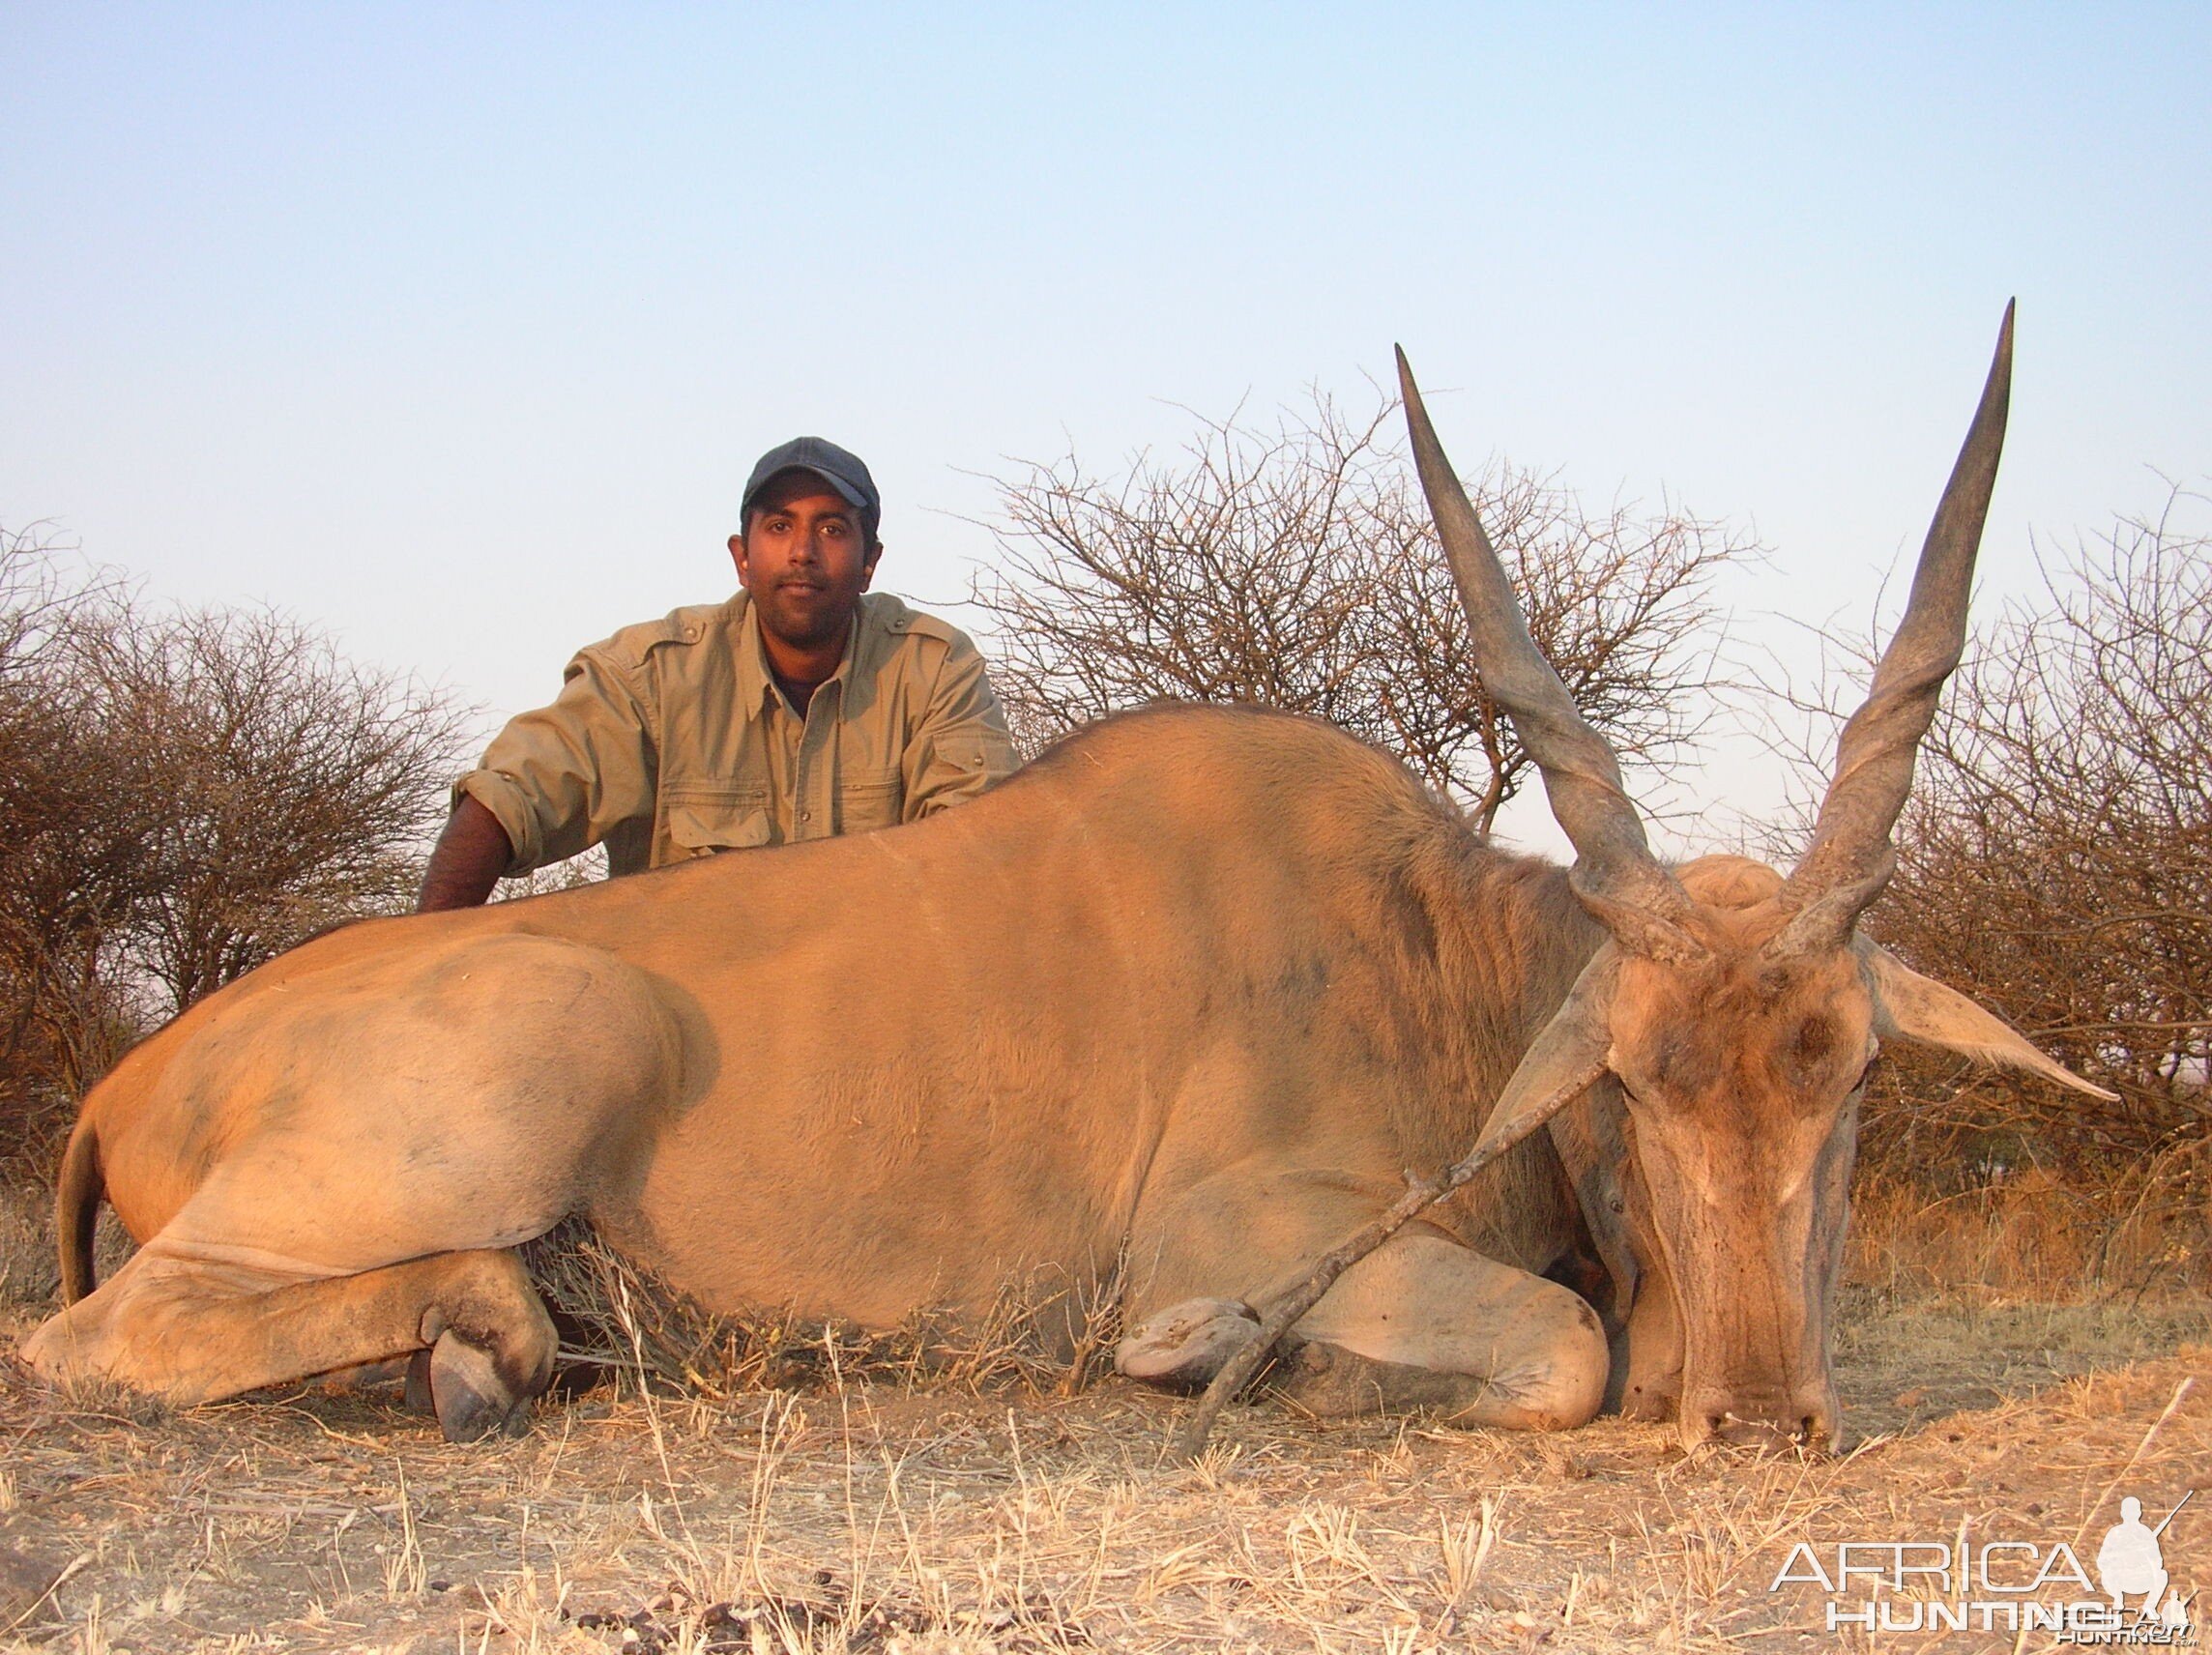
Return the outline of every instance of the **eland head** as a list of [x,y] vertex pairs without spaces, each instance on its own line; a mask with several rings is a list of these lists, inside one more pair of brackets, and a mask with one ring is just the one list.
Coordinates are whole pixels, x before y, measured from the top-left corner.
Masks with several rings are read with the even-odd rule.
[[1470,624],[1482,685],[1505,711],[1544,779],[1551,807],[1576,851],[1570,885],[1610,936],[1507,1088],[1499,1112],[1557,1116],[1552,1126],[1619,1291],[1629,1343],[1623,1403],[1631,1412],[1676,1416],[1683,1442],[1842,1444],[1840,1408],[1827,1355],[1861,1098],[1880,1040],[1919,1040],[2105,1097],[1969,1000],[1909,969],[1857,930],[1894,871],[1893,829],[1909,793],[1917,747],[1962,653],[1971,579],[2004,433],[2013,345],[2009,305],[1978,409],[1926,539],[1906,613],[1880,660],[1868,698],[1847,724],[1808,849],[1788,876],[1738,857],[1715,857],[1673,868],[1654,857],[1613,753],[1532,644],[1501,564],[1438,441],[1402,351],[1397,359],[1416,463]]

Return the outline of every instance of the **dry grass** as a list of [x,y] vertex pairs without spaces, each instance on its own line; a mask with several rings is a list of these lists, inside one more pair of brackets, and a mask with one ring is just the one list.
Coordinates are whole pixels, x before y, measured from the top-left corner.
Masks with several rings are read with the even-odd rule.
[[[0,1184],[0,1307],[44,1305],[59,1288],[59,1273],[53,1225],[53,1192],[45,1186],[21,1182]],[[95,1260],[100,1278],[105,1280],[132,1251],[131,1240],[110,1212],[102,1208],[96,1235]]]
[[[910,1655],[1058,1650],[1767,1650],[1869,1647],[1855,1633],[1831,1637],[1812,1587],[1767,1588],[1795,1540],[1946,1538],[1956,1533],[2094,1539],[2122,1493],[2160,1512],[2212,1473],[2212,1308],[2197,1293],[2100,1291],[2041,1302],[1979,1287],[1933,1292],[1862,1255],[1839,1337],[1839,1373],[1853,1425],[1873,1438],[1840,1462],[1679,1454],[1664,1429],[1613,1420],[1557,1437],[1438,1429],[1417,1418],[1330,1425],[1267,1406],[1232,1409],[1201,1464],[1180,1468],[1164,1452],[1186,1405],[1110,1379],[1071,1387],[1022,1335],[1019,1294],[993,1329],[951,1344],[920,1327],[872,1344],[774,1320],[709,1329],[626,1273],[594,1276],[622,1311],[577,1348],[599,1361],[628,1344],[630,1379],[548,1406],[526,1440],[454,1449],[390,1397],[298,1392],[149,1420],[58,1402],[15,1370],[0,1373],[0,1560],[18,1555],[35,1581],[73,1571],[0,1641],[88,1655],[176,1650],[898,1651]],[[2212,1519],[2192,1507],[2168,1537],[2168,1557],[2184,1588],[2212,1579]],[[713,1394],[667,1395],[665,1383],[704,1351]],[[1898,1247],[1915,1211],[1903,1203],[1868,1238]],[[1999,1647],[1979,1632],[1912,1647]],[[573,1248],[568,1269],[607,1269]]]
[[[721,1399],[756,1391],[841,1381],[888,1384],[910,1391],[922,1386],[979,1390],[1003,1384],[1077,1389],[1119,1339],[1120,1271],[1094,1287],[1072,1282],[1048,1269],[1002,1283],[996,1301],[979,1317],[922,1311],[894,1329],[876,1330],[771,1311],[736,1317],[709,1312],[606,1247],[577,1220],[522,1248],[522,1257],[563,1329],[559,1361],[570,1383],[609,1382]],[[1075,1355],[1072,1366],[1062,1352],[1071,1331]]]
[[[676,1650],[1454,1649],[1798,1649],[1820,1606],[1803,1589],[1766,1590],[1794,1539],[1947,1537],[1958,1528],[2067,1537],[2104,1518],[2118,1482],[2160,1511],[2212,1472],[2212,1395],[2192,1393],[2143,1453],[2144,1433],[2207,1353],[2186,1353],[2085,1376],[1881,1438],[1840,1463],[1679,1455],[1659,1429],[1612,1420],[1560,1438],[1436,1430],[1414,1420],[1322,1426],[1269,1407],[1234,1410],[1207,1460],[1183,1469],[1161,1459],[1180,1404],[1110,1380],[1081,1398],[893,1391],[865,1383],[685,1402],[597,1396],[549,1410],[529,1440],[461,1451],[384,1403],[305,1395],[200,1410],[153,1425],[53,1408],[19,1381],[0,1393],[9,1494],[0,1538],[57,1564],[86,1558],[29,1638],[53,1650],[280,1648],[607,1650],[623,1646]],[[2179,1529],[2169,1550],[2183,1580],[2211,1551]]]
[[0,1185],[0,1305],[39,1304],[48,1300],[58,1286],[58,1272],[53,1238],[50,1193],[32,1185]]
[[1885,1291],[1923,1294],[1969,1285],[1994,1295],[2052,1301],[2115,1296],[2141,1299],[2164,1292],[2212,1289],[2212,1239],[2196,1153],[2171,1156],[2125,1179],[2087,1187],[2069,1183],[2034,1165],[1936,1196],[1912,1185],[1862,1178],[1853,1198],[1850,1279]]

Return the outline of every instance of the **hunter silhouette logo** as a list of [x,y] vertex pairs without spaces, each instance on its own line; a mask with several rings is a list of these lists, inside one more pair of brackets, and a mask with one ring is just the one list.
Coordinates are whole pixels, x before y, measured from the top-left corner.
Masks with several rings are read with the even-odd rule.
[[2140,1498],[2125,1495],[2094,1556],[2095,1581],[2069,1540],[2036,1540],[1991,1532],[1939,1539],[1795,1543],[1768,1590],[1810,1584],[1826,1593],[1824,1624],[1831,1633],[1852,1626],[1867,1634],[1951,1631],[2052,1632],[2059,1642],[2079,1645],[2187,1647],[2197,1643],[2188,1596],[2175,1586],[2166,1553],[2167,1532],[2197,1492],[2192,1490],[2154,1524],[2145,1522]]
[[[2115,1609],[2124,1609],[2126,1596],[2140,1594],[2140,1609],[2146,1617],[2158,1609],[2161,1624],[2187,1627],[2187,1611],[2177,1593],[2171,1593],[2160,1537],[2195,1494],[2193,1489],[2154,1528],[2141,1523],[2141,1501],[2131,1495],[2121,1501],[2121,1521],[2109,1529],[2096,1556],[2099,1581]],[[2163,1610],[2159,1609],[2162,1593],[2167,1598]]]

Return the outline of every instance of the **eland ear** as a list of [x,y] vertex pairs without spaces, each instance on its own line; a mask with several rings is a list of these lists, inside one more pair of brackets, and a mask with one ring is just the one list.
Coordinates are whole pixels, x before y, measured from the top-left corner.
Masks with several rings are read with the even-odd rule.
[[1611,1010],[1621,958],[1618,945],[1608,941],[1580,974],[1563,1003],[1534,1039],[1505,1086],[1469,1159],[1499,1149],[1529,1134],[1581,1095],[1608,1070],[1611,1046]]
[[1958,1054],[1983,1064],[2016,1068],[2105,1101],[2117,1101],[2117,1095],[2075,1075],[2043,1053],[2010,1026],[1964,995],[1911,970],[1885,949],[1862,941],[1858,948],[1874,991],[1877,1035],[1913,1040]]

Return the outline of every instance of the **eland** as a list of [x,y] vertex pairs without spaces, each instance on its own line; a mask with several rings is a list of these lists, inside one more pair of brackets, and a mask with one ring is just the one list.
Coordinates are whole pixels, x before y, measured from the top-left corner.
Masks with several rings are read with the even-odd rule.
[[[552,1371],[556,1334],[513,1248],[578,1214],[616,1251],[712,1311],[769,1305],[885,1326],[921,1308],[981,1308],[1009,1276],[1052,1269],[1075,1289],[1121,1272],[1124,1374],[1187,1389],[1211,1379],[1329,1245],[1398,1200],[1407,1172],[1449,1163],[1498,1108],[1547,1124],[1349,1268],[1295,1325],[1273,1382],[1319,1412],[1427,1406],[1463,1424],[1565,1429],[1612,1406],[1676,1421],[1683,1442],[1840,1443],[1829,1347],[1862,1089],[1881,1040],[1920,1040],[2092,1092],[1989,1012],[1904,966],[1856,928],[1892,872],[1891,837],[1940,687],[1961,655],[1970,577],[2003,437],[2011,356],[2010,309],[1976,416],[1929,534],[1906,614],[1842,742],[1809,849],[1788,875],[1729,856],[1670,867],[1654,857],[1612,755],[1531,644],[1505,575],[1400,363],[1415,457],[1470,622],[1483,685],[1511,717],[1577,855],[1570,870],[1496,849],[1396,763],[1320,722],[1246,710],[1162,707],[1105,719],[963,809],[900,828],[713,859],[495,907],[362,923],[303,945],[214,994],[139,1045],[88,1098],[67,1151],[58,1197],[67,1307],[33,1333],[24,1353],[52,1379],[102,1379],[186,1405],[404,1357],[450,1437],[519,1429]],[[103,1196],[140,1248],[95,1287],[89,1239]]]

